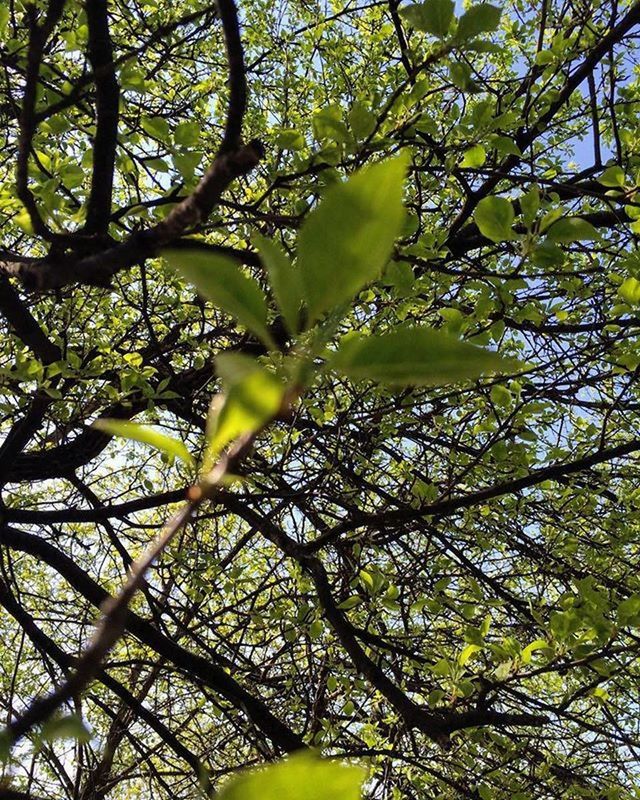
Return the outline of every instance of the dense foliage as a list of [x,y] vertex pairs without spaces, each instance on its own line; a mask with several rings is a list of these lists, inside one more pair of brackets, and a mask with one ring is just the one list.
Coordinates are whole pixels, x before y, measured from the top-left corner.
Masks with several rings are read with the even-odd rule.
[[[7,0],[0,8],[0,390],[0,711],[10,730],[56,687],[72,686],[55,717],[25,726],[2,772],[0,795],[24,798],[191,798],[219,787],[230,772],[307,746],[369,766],[364,792],[373,798],[638,798],[640,606],[639,312],[640,145],[636,67],[640,4],[573,0],[460,5],[449,0],[344,2],[242,0],[236,25],[234,3],[196,0]],[[69,683],[107,599],[199,478],[195,464],[213,463],[231,441],[233,456],[210,498],[190,492],[190,517],[160,554],[122,619],[123,631],[80,692]],[[227,395],[245,403],[243,422],[221,411],[213,434],[206,417],[224,378]],[[283,399],[271,382],[292,364],[300,369]]]

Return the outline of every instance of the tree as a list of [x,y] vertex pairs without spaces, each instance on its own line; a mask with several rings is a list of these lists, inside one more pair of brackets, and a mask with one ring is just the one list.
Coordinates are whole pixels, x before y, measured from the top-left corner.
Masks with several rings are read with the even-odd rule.
[[637,697],[640,614],[637,378],[640,289],[636,54],[640,3],[474,3],[463,9],[449,0],[333,4],[175,1],[14,0],[0,9],[1,206],[0,309],[2,324],[0,567],[0,684],[6,797],[187,798],[217,788],[231,771],[309,747],[370,767],[365,791],[373,797],[504,798],[637,797]]

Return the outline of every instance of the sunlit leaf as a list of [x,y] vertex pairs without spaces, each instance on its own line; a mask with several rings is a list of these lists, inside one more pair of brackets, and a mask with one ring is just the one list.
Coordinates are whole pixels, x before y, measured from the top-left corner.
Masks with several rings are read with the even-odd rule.
[[317,208],[311,212],[300,232],[298,247],[298,259],[311,324],[323,313],[350,299],[367,283],[377,278],[391,255],[393,243],[400,232],[404,216],[402,200],[406,161],[405,157],[397,157],[363,169],[345,182],[331,186]]
[[218,795],[219,800],[358,800],[361,796],[361,786],[366,775],[365,768],[335,760],[322,760],[311,753],[303,752],[289,757],[285,760],[258,770],[246,771],[237,774],[224,785]]
[[105,418],[100,418],[93,423],[92,427],[110,435],[120,437],[147,444],[164,453],[172,459],[176,457],[190,465],[193,463],[193,458],[182,442],[159,432],[148,426],[124,420]]
[[474,146],[465,151],[463,158],[460,162],[459,166],[465,168],[475,168],[480,167],[486,162],[486,153],[485,148],[481,145],[474,145]]
[[253,359],[237,354],[231,353],[221,355],[216,358],[216,368],[222,379],[225,391],[223,396],[217,399],[208,427],[208,465],[218,455],[225,446],[241,435],[255,432],[277,415],[281,407],[285,390],[283,382]]
[[618,293],[625,301],[631,305],[638,305],[640,302],[640,281],[633,277],[629,277],[618,287]]
[[264,294],[257,281],[246,273],[237,262],[228,257],[195,249],[164,249],[162,255],[170,265],[196,287],[200,294],[231,315],[270,346],[274,346],[267,328],[267,304]]
[[587,221],[579,217],[564,217],[553,224],[549,229],[547,233],[548,240],[555,243],[570,243],[574,241],[585,240],[593,240],[599,238],[598,231]]
[[597,180],[603,185],[609,187],[614,187],[623,188],[625,184],[625,175],[624,170],[619,166],[615,165],[607,168]]
[[537,639],[532,642],[523,649],[521,655],[522,663],[526,665],[530,663],[533,653],[546,648],[549,647],[549,643],[545,640],[541,639]]
[[458,657],[458,662],[460,666],[465,666],[470,659],[476,654],[482,650],[482,648],[480,645],[472,644],[468,644],[461,652]]

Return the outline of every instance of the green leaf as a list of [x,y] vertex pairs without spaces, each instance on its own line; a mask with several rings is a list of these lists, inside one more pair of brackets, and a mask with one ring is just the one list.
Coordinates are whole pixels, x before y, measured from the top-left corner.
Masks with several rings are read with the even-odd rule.
[[164,453],[172,459],[177,457],[189,465],[193,464],[193,458],[181,441],[158,432],[151,427],[124,420],[105,418],[100,418],[93,423],[92,427],[112,436],[116,436],[147,444]]
[[255,232],[252,238],[252,242],[258,251],[262,262],[267,270],[271,288],[290,333],[295,334],[300,330],[300,315],[303,293],[302,283],[298,269],[294,267],[286,253],[274,242]]
[[181,123],[175,128],[174,139],[177,144],[182,146],[189,147],[197,145],[200,140],[202,133],[201,126],[196,122],[189,121]]
[[474,212],[474,219],[482,235],[495,242],[513,239],[512,226],[515,218],[515,214],[511,202],[504,198],[493,196],[481,199]]
[[541,267],[548,268],[562,265],[566,256],[558,246],[547,241],[543,241],[540,245],[533,250],[531,254],[531,258],[534,264]]
[[294,129],[282,129],[275,135],[275,142],[276,146],[284,150],[298,151],[304,148],[306,143],[303,134]]
[[554,62],[556,58],[555,54],[549,50],[541,50],[536,54],[535,59],[535,64],[538,66],[545,66],[549,64]]
[[617,612],[617,619],[620,625],[625,626],[640,615],[640,595],[634,594],[622,601],[618,607]]
[[631,305],[636,305],[640,303],[640,281],[633,277],[629,277],[619,286],[618,291],[619,296]]
[[463,40],[470,39],[484,32],[490,32],[496,30],[499,25],[502,9],[488,3],[480,3],[470,7],[468,11],[460,18],[456,34],[456,38]]
[[339,144],[344,143],[348,138],[348,130],[342,119],[342,110],[339,105],[333,104],[322,109],[315,114],[312,121],[313,130],[315,136],[318,141],[333,141]]
[[481,645],[472,644],[468,644],[461,652],[458,657],[458,662],[460,666],[465,666],[470,659],[482,649]]
[[579,217],[565,217],[554,223],[549,229],[547,235],[548,240],[555,243],[569,243],[580,240],[593,240],[599,238],[599,233],[590,223]]
[[276,349],[267,327],[267,303],[263,292],[256,280],[245,273],[237,262],[225,256],[196,249],[164,249],[161,254],[171,266],[196,287],[200,294],[231,315],[261,338],[269,348]]
[[362,603],[362,598],[356,595],[352,595],[340,603],[337,608],[341,610],[349,610],[353,608]]
[[375,127],[376,121],[376,116],[362,101],[356,101],[353,105],[348,115],[349,123],[355,137],[359,141],[364,140],[371,134]]
[[[490,145],[497,150],[498,155],[502,157],[510,155],[516,155],[520,157],[523,155],[515,142],[511,137],[500,135],[495,135],[491,138]],[[470,49],[468,45],[466,49]]]
[[485,148],[481,145],[474,145],[465,152],[463,158],[460,163],[459,166],[463,168],[474,168],[483,166],[486,160],[486,153]]
[[22,209],[20,212],[13,217],[13,222],[22,230],[26,233],[32,235],[34,232],[32,221],[29,213],[26,209]]
[[614,165],[607,168],[602,175],[598,178],[598,182],[605,186],[609,187],[624,188],[625,182],[625,174],[623,169],[619,166]]
[[455,5],[453,0],[427,0],[422,3],[410,5],[400,9],[400,13],[412,27],[431,34],[439,38],[447,36],[453,18]]
[[0,731],[0,764],[8,762],[10,758],[11,748],[11,740],[8,731],[4,729]]
[[369,336],[350,336],[344,339],[329,362],[331,368],[353,379],[367,379],[390,385],[437,385],[475,378],[486,372],[509,369],[516,365],[512,359],[505,359],[496,353],[459,340],[447,333],[437,330],[422,328],[402,327],[385,334]]
[[521,655],[521,660],[523,664],[527,665],[530,663],[533,653],[542,649],[549,647],[549,643],[545,640],[541,639],[537,639],[532,642],[523,649]]
[[404,212],[402,201],[404,176],[406,172],[406,159],[401,156],[365,168],[344,182],[330,187],[318,207],[311,211],[299,234],[298,261],[308,308],[309,324],[313,323],[325,312],[350,299],[367,283],[378,277],[390,256],[394,242],[402,227]]
[[449,64],[449,72],[452,83],[458,88],[466,92],[476,92],[480,89],[477,84],[472,78],[471,68],[465,62],[454,61]]
[[242,435],[256,432],[277,415],[281,408],[285,390],[284,384],[273,374],[249,357],[234,353],[221,354],[216,359],[216,369],[223,382],[225,392],[223,398],[218,398],[208,424],[207,437],[208,441],[207,466],[211,465],[225,446]]
[[73,739],[83,743],[90,741],[90,733],[79,716],[75,715],[70,715],[64,717],[54,718],[47,721],[43,726],[41,735],[43,740],[48,741],[53,741],[61,739]]
[[290,756],[285,760],[258,770],[243,771],[235,775],[222,788],[218,795],[218,800],[359,800],[361,796],[361,786],[367,773],[362,767],[333,760],[321,760],[312,753],[301,752]]
[[524,194],[520,198],[520,205],[525,225],[529,228],[531,228],[537,216],[540,206],[540,193],[537,185],[534,185]]
[[167,141],[169,137],[169,126],[167,120],[161,117],[143,117],[141,120],[141,126],[145,133],[155,138],[163,141]]

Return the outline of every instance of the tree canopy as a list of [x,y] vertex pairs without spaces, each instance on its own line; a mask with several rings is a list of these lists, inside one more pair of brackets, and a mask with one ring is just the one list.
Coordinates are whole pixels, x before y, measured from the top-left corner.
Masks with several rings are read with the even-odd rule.
[[0,795],[12,798],[194,798],[224,787],[229,773],[310,748],[351,765],[331,768],[299,754],[274,770],[270,792],[251,775],[226,788],[225,800],[284,797],[294,784],[304,800],[355,800],[365,764],[364,795],[382,800],[405,798],[638,798],[640,652],[640,342],[640,136],[637,62],[640,3],[557,0],[527,3],[274,0],[172,0],[8,0],[0,8],[0,434],[0,710],[2,714]]

